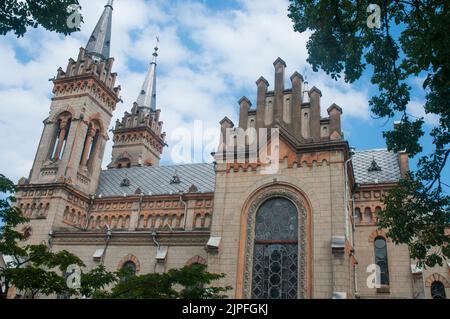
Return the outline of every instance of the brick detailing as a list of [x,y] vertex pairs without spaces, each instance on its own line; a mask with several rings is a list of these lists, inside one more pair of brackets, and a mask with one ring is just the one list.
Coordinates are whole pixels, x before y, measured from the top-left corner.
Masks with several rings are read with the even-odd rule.
[[425,282],[426,287],[431,287],[432,283],[436,281],[440,281],[444,286],[446,288],[450,288],[450,284],[445,277],[437,273],[431,274],[433,275],[428,276]]
[[208,211],[201,210],[196,212],[195,213],[193,224],[193,228],[196,229],[209,229],[211,225],[212,213]]
[[117,270],[123,269],[122,268],[126,262],[131,261],[136,265],[136,273],[139,273],[140,271],[140,263],[137,257],[131,254],[129,254],[127,255],[121,259],[117,267]]
[[190,266],[194,264],[208,265],[207,264],[207,260],[202,257],[198,255],[191,257],[186,263],[186,266]]
[[139,217],[138,226],[139,229],[161,229],[168,225],[173,228],[183,228],[183,223],[184,215],[181,211],[177,211],[171,212],[161,210],[156,212],[149,212],[141,213]]
[[388,242],[390,242],[386,234],[383,230],[376,229],[370,234],[368,239],[369,241],[369,243],[374,243],[374,240],[378,237],[382,237]]

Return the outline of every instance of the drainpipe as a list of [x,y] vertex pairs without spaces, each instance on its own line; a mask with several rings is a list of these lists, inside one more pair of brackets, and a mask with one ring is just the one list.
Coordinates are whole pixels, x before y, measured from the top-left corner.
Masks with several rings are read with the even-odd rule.
[[81,228],[85,231],[87,230],[89,226],[89,222],[91,214],[91,209],[93,205],[96,196],[97,195],[93,194],[90,196],[90,200],[86,216],[86,220],[85,225]]
[[[344,163],[344,200],[345,222],[345,239],[348,240],[349,238],[349,223],[348,196],[348,164],[352,161],[354,153],[354,149],[350,147],[350,156]],[[353,226],[354,228],[354,223],[352,223],[352,239],[351,239],[353,248],[354,250],[354,233]],[[355,281],[356,271],[355,265],[353,266],[354,272],[354,279]],[[335,285],[334,281],[335,279],[333,275],[333,277],[333,286]],[[354,207],[354,205],[352,205],[352,210]],[[355,282],[355,288],[356,286],[356,280]],[[352,201],[353,199],[353,194],[352,196]]]
[[[159,242],[156,240],[157,234],[156,230],[155,232],[154,230],[151,235],[152,235],[153,242],[154,242],[157,248],[157,252],[158,250],[159,252],[160,246]],[[155,259],[154,269],[154,273],[156,273],[157,264],[157,260]]]
[[50,230],[48,234],[48,245],[49,251],[51,251],[53,243],[54,234],[53,230]]
[[105,245],[102,256],[100,264],[103,265],[104,263],[104,258],[106,254],[107,249],[112,235],[112,231],[109,225],[107,224],[105,224],[106,230],[107,228],[106,235],[106,240]]
[[[353,255],[355,254],[355,232],[356,228],[355,223],[354,217],[355,219],[355,204],[354,195],[352,195],[352,237]],[[357,299],[359,297],[358,294],[358,290],[357,271],[357,266],[356,262],[353,266],[354,284],[354,295]]]
[[350,161],[352,161],[352,157],[349,158],[349,159],[345,161],[344,166],[344,198],[345,218],[345,236],[347,240],[349,236],[349,235],[348,226],[349,228],[348,221],[348,183],[347,181],[348,169],[347,167]]
[[180,193],[180,201],[184,206],[185,210],[184,211],[184,230],[186,230],[187,216],[187,204],[183,199],[183,194],[184,194],[181,190]]
[[143,195],[141,192],[139,201],[138,214],[138,219],[141,212],[141,208],[144,194]]

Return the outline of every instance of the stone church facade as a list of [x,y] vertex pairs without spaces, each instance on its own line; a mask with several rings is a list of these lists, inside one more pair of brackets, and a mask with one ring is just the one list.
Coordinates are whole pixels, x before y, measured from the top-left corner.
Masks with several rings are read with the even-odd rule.
[[[286,63],[279,57],[274,63],[274,89],[269,91],[269,82],[262,77],[258,79],[256,108],[245,96],[239,101],[240,111],[238,127],[226,117],[221,121],[222,139],[212,163],[160,166],[159,162],[166,143],[159,111],[156,106],[157,48],[137,100],[114,126],[112,160],[105,171],[101,168],[111,120],[122,89],[115,85],[117,75],[113,70],[114,60],[109,53],[111,43],[112,1],[109,1],[86,47],[80,49],[77,60],[69,59],[66,69],[59,68],[55,79],[49,117],[44,122],[44,128],[29,177],[18,181],[17,204],[31,221],[22,230],[27,233],[27,245],[44,243],[54,251],[67,250],[79,256],[90,269],[102,263],[112,272],[126,266],[139,274],[161,272],[195,263],[205,264],[210,272],[227,274],[218,284],[231,286],[230,298],[425,298],[450,296],[450,280],[449,265],[428,269],[418,269],[410,258],[407,247],[394,245],[374,223],[382,206],[381,198],[408,171],[408,156],[404,153],[395,154],[384,150],[353,151],[345,139],[341,127],[342,108],[334,104],[327,108],[328,117],[321,117],[321,92],[317,87],[310,88],[297,71],[290,77],[292,88],[284,88]],[[249,157],[250,137],[246,136],[244,148],[238,149],[229,133],[247,129],[278,128],[279,142],[275,150],[279,156],[279,166],[275,173],[263,174],[265,163],[261,157],[252,162]],[[371,273],[366,271],[372,264],[380,266],[381,280],[379,287],[371,288],[366,282]],[[257,138],[256,148],[268,147]]]

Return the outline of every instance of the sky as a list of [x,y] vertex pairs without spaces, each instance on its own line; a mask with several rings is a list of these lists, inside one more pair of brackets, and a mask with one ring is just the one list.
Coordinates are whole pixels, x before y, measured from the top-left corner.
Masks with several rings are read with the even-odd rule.
[[[334,102],[343,108],[343,129],[346,140],[358,150],[386,147],[381,131],[392,129],[392,121],[376,120],[371,115],[368,102],[376,88],[370,84],[370,75],[366,71],[360,80],[352,84],[333,80],[322,72],[313,72],[307,61],[306,44],[311,33],[296,33],[287,14],[289,0],[172,0],[116,0],[114,4],[111,54],[115,60],[113,71],[117,72],[123,103],[118,104],[110,127],[129,110],[137,97],[151,59],[157,36],[160,40],[159,46],[157,92],[157,105],[160,109],[169,147],[164,150],[161,164],[179,163],[176,146],[185,132],[213,132],[214,139],[208,143],[212,146],[219,133],[219,122],[225,115],[238,124],[238,100],[245,95],[256,105],[256,81],[262,74],[269,82],[273,90],[274,71],[273,62],[280,56],[286,63],[286,87],[290,87],[289,78],[295,70],[307,77],[310,87],[317,86],[322,92],[322,115],[326,117],[326,109]],[[84,21],[81,31],[66,37],[39,28],[28,31],[23,38],[17,39],[12,33],[0,38],[0,146],[0,172],[14,181],[29,174],[43,128],[43,120],[49,115],[53,77],[60,66],[65,70],[69,57],[76,59],[79,48],[85,46],[107,0],[80,0]],[[438,122],[437,118],[423,113],[424,96],[421,88],[424,78],[419,77],[411,80],[412,96],[408,111],[412,115],[425,118],[427,131]],[[212,162],[209,152],[193,135],[191,162]],[[105,152],[103,166],[110,164],[112,143],[110,139]],[[423,139],[425,150],[430,150],[428,138]],[[416,159],[410,161],[414,169]],[[447,184],[449,174],[446,169]]]

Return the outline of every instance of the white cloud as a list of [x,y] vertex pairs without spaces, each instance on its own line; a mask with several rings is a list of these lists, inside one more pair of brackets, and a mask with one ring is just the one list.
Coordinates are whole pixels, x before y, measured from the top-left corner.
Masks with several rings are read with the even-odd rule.
[[417,100],[413,100],[408,104],[407,108],[407,112],[413,116],[417,118],[423,118],[425,123],[426,124],[432,126],[438,126],[439,124],[439,116],[435,114],[426,114],[424,108],[425,102],[421,102]]
[[[219,11],[210,9],[203,2],[187,1],[168,2],[162,1],[127,0],[115,2],[113,21],[112,55],[115,59],[114,69],[119,75],[124,103],[118,105],[112,123],[131,107],[140,89],[153,49],[157,34],[161,39],[158,63],[157,103],[162,109],[162,117],[169,144],[173,145],[170,132],[180,127],[191,128],[194,120],[202,120],[206,128],[213,127],[218,128],[218,121],[227,115],[237,123],[237,100],[244,94],[254,99],[256,92],[255,80],[262,74],[273,85],[273,61],[279,56],[287,62],[286,82],[289,86],[289,76],[297,69],[301,74],[307,65],[306,43],[310,34],[295,33],[287,14],[288,0],[238,0],[239,8]],[[52,86],[48,79],[54,76],[58,67],[65,68],[69,57],[76,58],[79,47],[84,46],[103,9],[98,1],[80,0],[85,21],[81,32],[66,38],[40,29],[32,30],[19,40],[9,35],[0,44],[0,68],[5,76],[0,77],[0,135],[12,137],[1,139],[0,171],[5,172],[14,179],[27,175],[33,161],[42,128],[42,120],[48,115]],[[335,82],[322,73],[314,74],[309,71],[310,86],[317,86],[323,93],[323,110],[335,102],[343,108],[345,117],[364,119],[368,119],[367,92],[353,89],[348,85]],[[107,147],[104,159],[104,166],[110,162],[111,141]],[[164,161],[169,161],[170,149],[164,151]],[[21,56],[30,57],[25,63]]]

